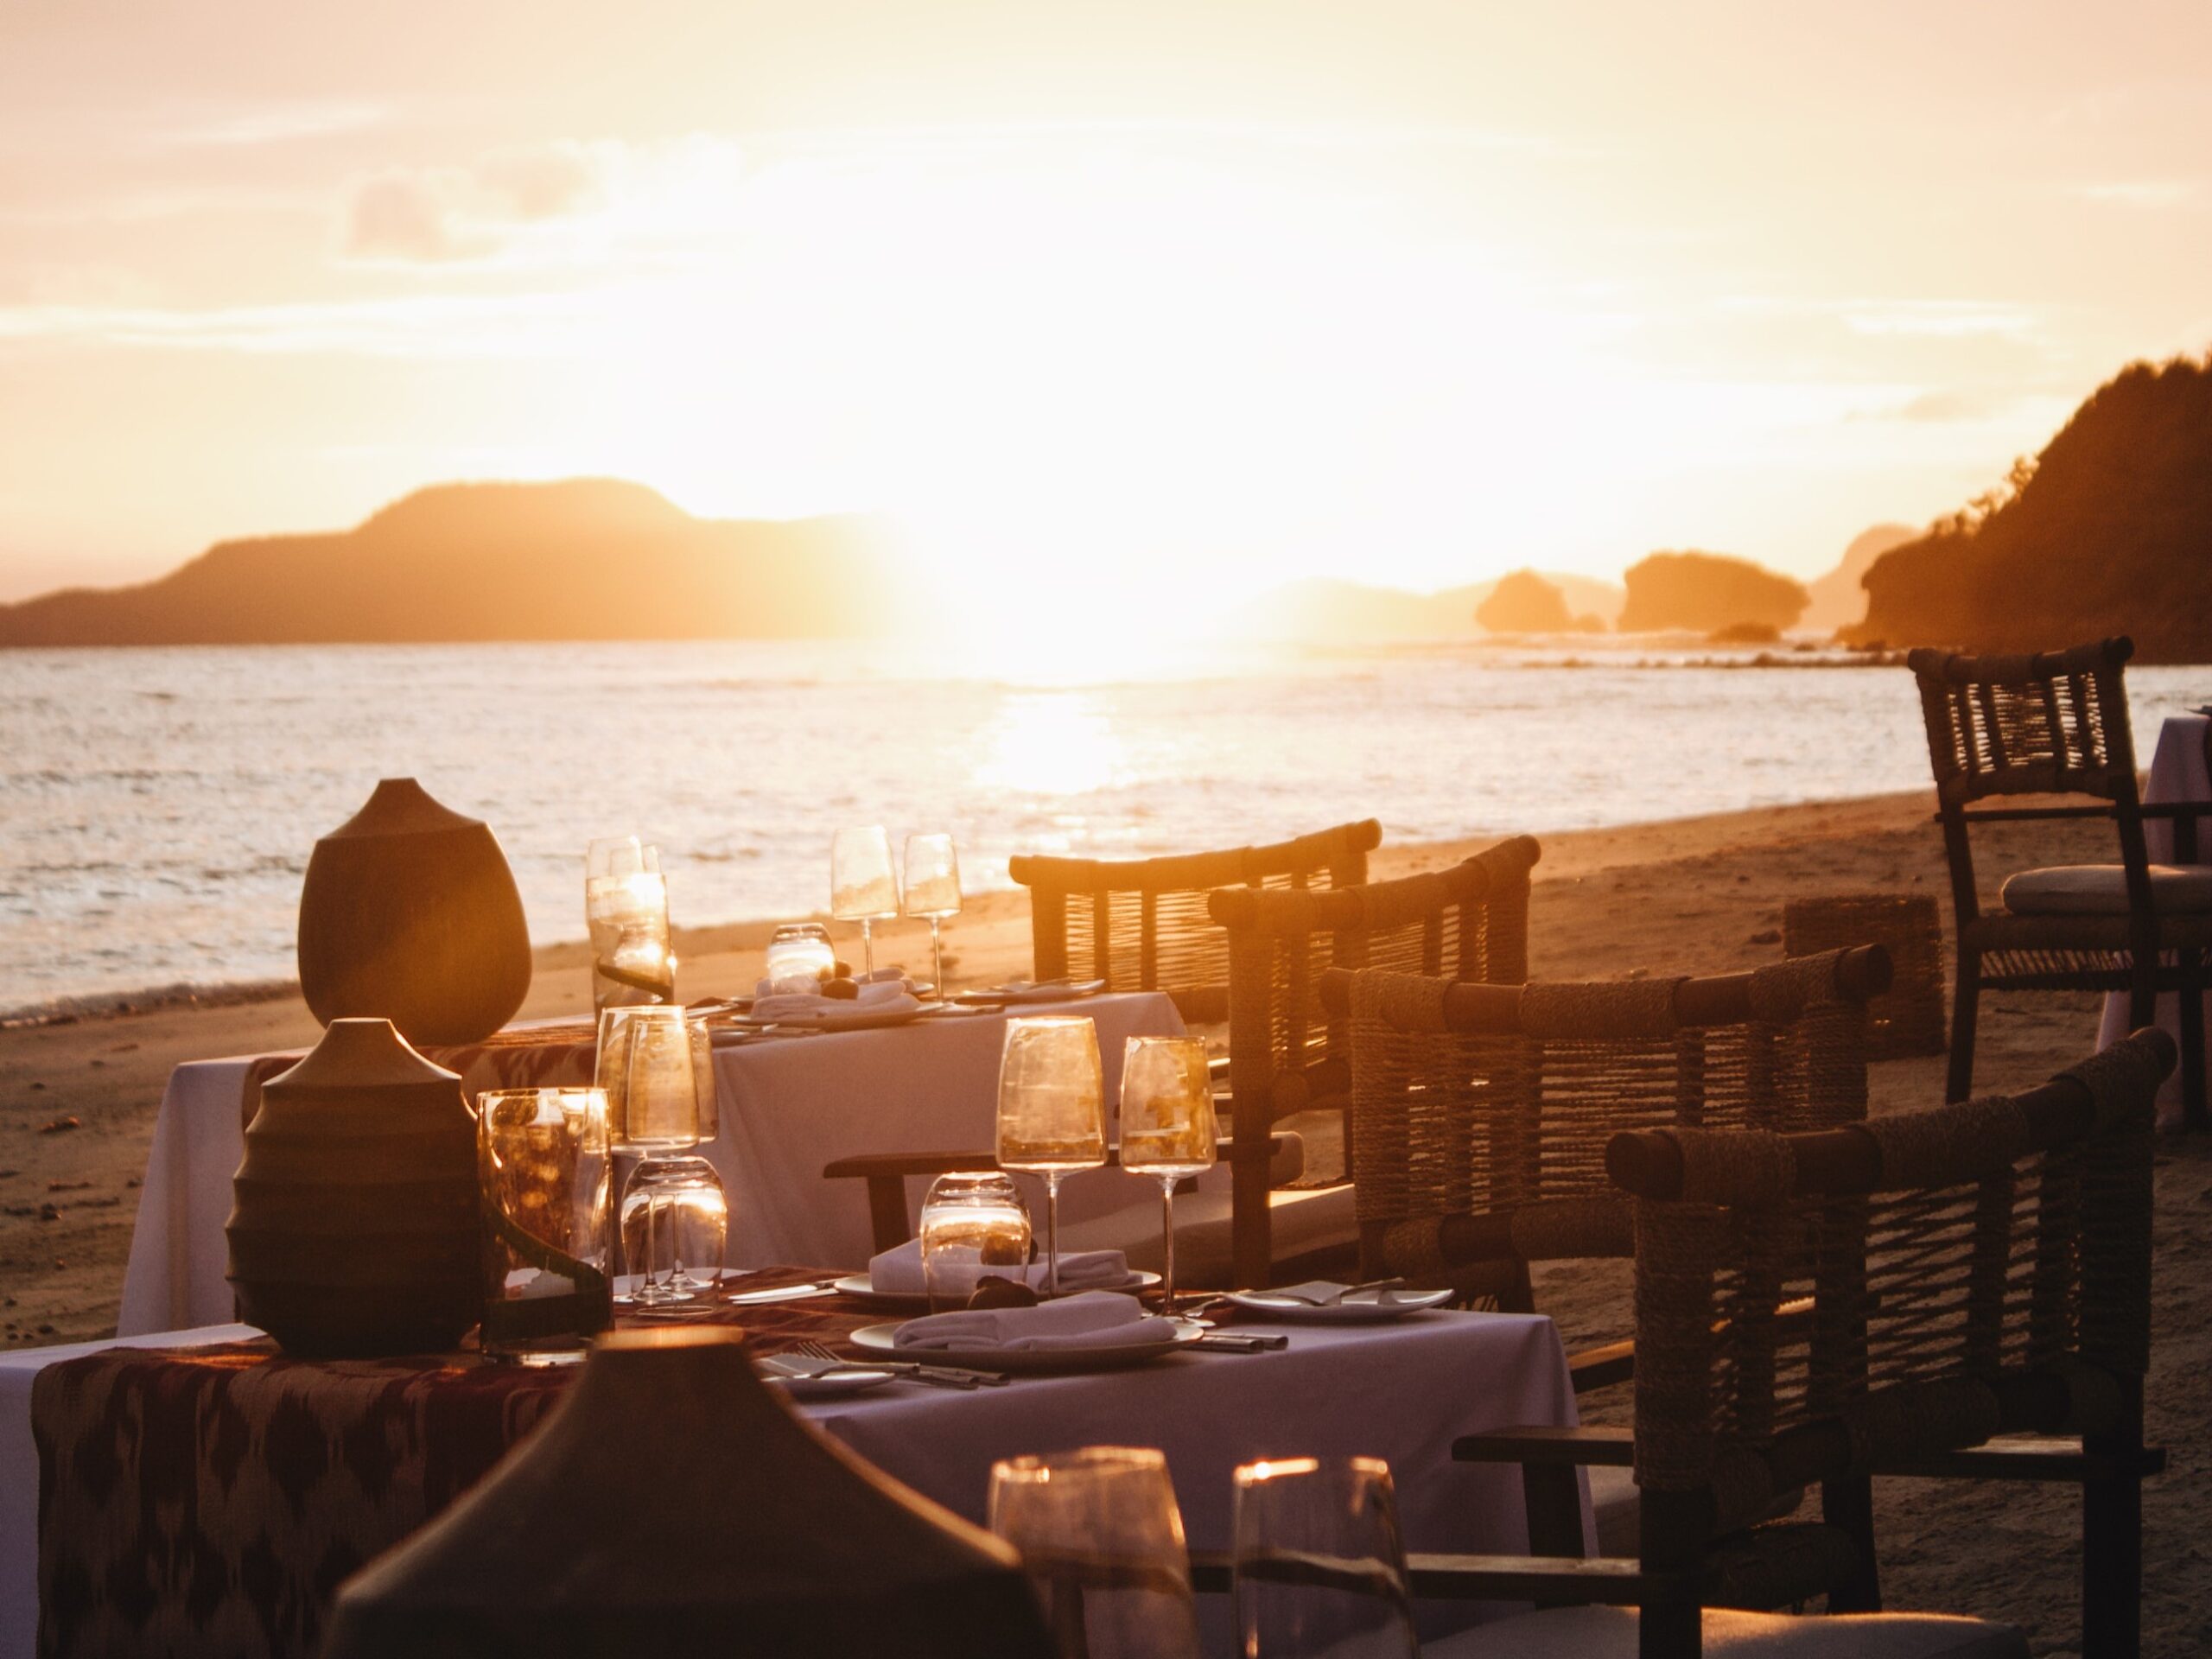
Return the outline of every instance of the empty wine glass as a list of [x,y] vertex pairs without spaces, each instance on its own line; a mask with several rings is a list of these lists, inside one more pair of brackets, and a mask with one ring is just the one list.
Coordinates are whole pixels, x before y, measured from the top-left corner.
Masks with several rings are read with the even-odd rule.
[[1120,1154],[1122,1168],[1133,1173],[1154,1175],[1160,1180],[1163,1197],[1163,1263],[1162,1311],[1173,1313],[1175,1295],[1173,1203],[1176,1183],[1212,1168],[1217,1160],[1216,1117],[1204,1043],[1188,1037],[1133,1036],[1126,1043],[1120,1094]]
[[696,1146],[700,1139],[701,1090],[690,1021],[679,1007],[639,1006],[601,1014],[601,1066],[620,1065],[623,1080],[619,1104],[610,1091],[610,1134],[613,1145],[642,1155],[624,1191],[622,1234],[626,1262],[637,1280],[631,1299],[645,1306],[690,1300],[698,1294],[692,1286],[663,1281],[657,1264],[667,1258],[654,1237],[659,1205],[648,1202],[641,1211],[644,1270],[632,1255],[632,1191],[654,1192],[664,1173],[655,1166]]
[[707,1160],[695,1156],[658,1156],[642,1161],[626,1186],[620,1220],[626,1257],[646,1283],[658,1287],[654,1301],[686,1303],[714,1291],[722,1269],[728,1237],[728,1203],[720,1175]]
[[1163,1453],[1150,1448],[1090,1447],[1074,1452],[999,1460],[993,1466],[988,1511],[989,1529],[1020,1551],[1064,1653],[1100,1659],[1197,1659],[1198,1641],[1185,1534]]
[[1285,1659],[1325,1653],[1332,1659],[1414,1659],[1419,1651],[1408,1599],[1404,1553],[1388,1464],[1372,1458],[1302,1459],[1255,1462],[1237,1468],[1234,1476],[1234,1593],[1243,1659]]
[[961,912],[962,896],[957,853],[950,834],[934,833],[909,835],[904,847],[904,912],[911,918],[925,918],[930,925],[937,1000],[944,1001],[945,987],[941,937],[941,920]]
[[920,1210],[918,1228],[925,1287],[932,1312],[964,1306],[979,1278],[995,1269],[1015,1280],[1026,1281],[1033,1240],[1033,1226],[1017,1185],[1009,1175],[997,1172],[956,1172],[938,1176],[931,1184]]
[[862,930],[865,973],[873,974],[872,922],[895,917],[899,912],[899,896],[887,831],[880,826],[837,830],[833,836],[831,915],[837,920],[859,920]]
[[673,1002],[675,959],[671,951],[666,882],[660,870],[657,849],[632,836],[595,839],[588,845],[585,894],[595,1010],[613,1006]]
[[1102,1069],[1094,1021],[1086,1016],[1032,1016],[1010,1019],[1007,1023],[999,1080],[996,1122],[996,1154],[1001,1168],[1042,1176],[1047,1192],[1047,1294],[1058,1294],[1057,1217],[1059,1184],[1071,1173],[1102,1166],[1105,1160]]

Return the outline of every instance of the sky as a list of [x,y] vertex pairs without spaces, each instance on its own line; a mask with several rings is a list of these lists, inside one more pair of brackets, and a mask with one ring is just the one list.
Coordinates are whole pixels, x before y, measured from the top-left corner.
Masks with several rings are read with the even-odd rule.
[[1654,548],[1707,547],[1816,575],[1871,524],[1927,522],[1993,484],[2126,361],[2212,347],[2212,8],[2197,3],[900,3],[391,0],[372,7],[141,0],[10,0],[0,7],[0,596],[150,578],[225,536],[342,527],[422,484],[465,478],[634,477],[702,515],[779,517],[858,509],[896,517],[967,590],[1112,581],[1208,603],[1312,574],[1435,589],[1527,565],[1611,575]]

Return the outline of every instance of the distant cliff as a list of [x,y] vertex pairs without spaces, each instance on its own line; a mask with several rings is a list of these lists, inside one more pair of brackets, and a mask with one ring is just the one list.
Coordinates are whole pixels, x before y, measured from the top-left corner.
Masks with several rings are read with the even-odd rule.
[[1697,551],[1653,553],[1624,572],[1627,598],[1617,625],[1623,632],[1690,630],[1706,633],[1753,625],[1786,630],[1795,624],[1810,599],[1803,584],[1744,559]]
[[[1249,639],[1338,646],[1481,639],[1488,633],[1476,615],[1501,584],[1488,581],[1427,594],[1316,577],[1266,591],[1228,620],[1231,632]],[[1597,629],[1618,611],[1624,596],[1618,585],[1584,576],[1550,572],[1541,578],[1562,594],[1564,604],[1577,616],[1569,627],[1580,628],[1585,620],[1594,618]]]
[[1866,572],[1867,615],[1847,637],[1861,643],[1944,645],[1985,652],[2036,651],[2122,633],[2135,639],[2139,660],[2212,663],[2212,362],[2180,359],[2160,366],[2135,363],[2088,397],[2033,462],[2018,463],[2005,483],[1915,541],[1885,554]]
[[454,484],[427,488],[388,506],[351,531],[222,542],[162,579],[130,588],[65,590],[0,608],[0,645],[399,642],[790,637],[880,633],[895,621],[896,597],[887,590],[874,523],[858,517],[763,522],[698,520],[643,486],[604,479],[536,484]]
[[1810,602],[1800,620],[1799,626],[1831,632],[1854,626],[1865,618],[1867,601],[1862,581],[1866,573],[1878,558],[1892,549],[1916,539],[1921,532],[1904,524],[1884,524],[1867,529],[1851,541],[1837,567],[1807,584]]

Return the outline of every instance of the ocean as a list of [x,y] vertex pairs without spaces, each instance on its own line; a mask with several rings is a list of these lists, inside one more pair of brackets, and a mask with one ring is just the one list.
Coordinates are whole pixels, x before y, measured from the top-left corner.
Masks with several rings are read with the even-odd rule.
[[[0,1013],[291,976],[298,888],[315,838],[353,814],[383,775],[415,775],[438,798],[493,825],[515,871],[537,943],[582,938],[582,851],[590,837],[636,831],[659,843],[678,925],[807,915],[827,906],[830,834],[844,823],[953,833],[969,891],[1006,886],[1006,858],[1021,849],[1126,856],[1245,843],[1373,815],[1391,842],[1566,830],[1924,787],[1929,769],[1913,685],[1904,669],[1827,664],[1758,669],[1707,652],[1622,645],[1545,652],[1474,645],[1285,653],[1196,653],[1109,677],[945,671],[923,651],[849,643],[691,643],[0,651]],[[2139,751],[2146,763],[2163,715],[2204,701],[2212,670],[2166,667],[2129,676]]]

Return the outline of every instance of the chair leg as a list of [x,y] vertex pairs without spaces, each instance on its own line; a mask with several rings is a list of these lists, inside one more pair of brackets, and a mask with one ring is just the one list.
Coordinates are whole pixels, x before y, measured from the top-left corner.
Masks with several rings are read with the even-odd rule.
[[1972,1088],[1980,984],[1978,957],[1961,948],[1957,957],[1946,1101],[1955,1103],[1967,1099]]
[[[2184,1128],[2193,1131],[2212,1127],[2212,1114],[2208,1114],[2205,1076],[2203,988],[2201,982],[2191,982],[2180,995],[2181,1065]],[[2183,957],[2185,969],[2197,969],[2196,952],[2189,952]]]
[[1831,1587],[1827,1598],[1827,1611],[1832,1613],[1870,1613],[1882,1611],[1882,1599],[1872,1514],[1871,1478],[1863,1477],[1824,1482],[1821,1489],[1823,1522],[1851,1536],[1859,1555],[1858,1570],[1848,1581]]
[[1694,1600],[1688,1603],[1648,1601],[1638,1611],[1638,1659],[1698,1659],[1701,1652],[1701,1607]]
[[2142,1578],[2141,1478],[2137,1465],[2142,1445],[2139,1409],[2131,1414],[2128,1427],[2108,1434],[2084,1437],[2084,1452],[2109,1456],[2126,1472],[2087,1482],[2083,1487],[2082,1620],[2083,1659],[2135,1659],[2139,1651]]

